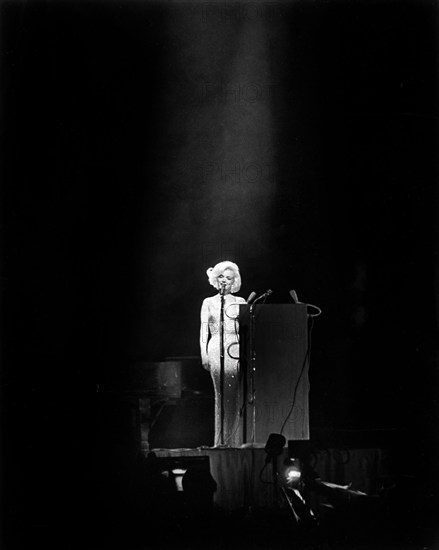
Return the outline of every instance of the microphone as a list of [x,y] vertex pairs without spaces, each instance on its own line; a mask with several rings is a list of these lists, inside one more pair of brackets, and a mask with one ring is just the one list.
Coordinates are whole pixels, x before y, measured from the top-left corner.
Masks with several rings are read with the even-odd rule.
[[252,291],[247,299],[247,303],[248,305],[252,303],[256,296],[256,292]]
[[265,298],[272,294],[274,292],[270,289],[267,290],[267,291],[258,297],[255,301],[257,301],[263,298]]
[[297,294],[295,290],[290,290],[289,293],[293,300],[295,304],[296,304],[300,303],[298,299],[298,298]]
[[223,296],[225,295],[225,290],[226,282],[224,281],[223,280],[220,284],[220,295]]

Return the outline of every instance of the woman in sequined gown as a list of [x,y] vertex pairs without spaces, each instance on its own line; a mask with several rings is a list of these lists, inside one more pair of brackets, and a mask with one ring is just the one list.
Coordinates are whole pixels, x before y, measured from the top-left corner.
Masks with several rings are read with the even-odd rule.
[[[232,262],[224,261],[207,270],[209,282],[219,292],[214,296],[204,299],[201,309],[201,321],[200,340],[201,356],[203,367],[210,372],[213,382],[215,398],[215,446],[223,445],[233,447],[239,447],[242,443],[242,436],[240,428],[240,393],[238,324],[239,304],[247,303],[243,298],[232,295],[240,290],[241,280],[238,266]],[[223,440],[221,440],[221,395],[220,368],[221,364],[220,355],[220,326],[221,294],[224,295],[224,407]]]

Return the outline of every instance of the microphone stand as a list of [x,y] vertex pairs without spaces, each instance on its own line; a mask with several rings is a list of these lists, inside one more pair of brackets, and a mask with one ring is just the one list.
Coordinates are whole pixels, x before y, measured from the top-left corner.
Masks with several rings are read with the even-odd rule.
[[220,292],[220,336],[220,401],[220,444],[224,445],[224,379],[224,372],[225,368],[224,363],[224,303],[225,299],[224,292],[225,291],[224,287],[221,287]]
[[250,325],[249,346],[250,350],[251,388],[251,398],[249,403],[253,405],[252,424],[252,440],[251,442],[254,446],[256,435],[256,391],[255,384],[256,362],[256,355],[254,343],[255,325],[255,316],[254,307],[259,300],[267,297],[272,294],[272,290],[267,290],[266,292],[254,300],[250,307],[249,313],[250,319]]
[[250,380],[251,384],[250,399],[250,403],[253,407],[252,414],[252,430],[251,443],[254,444],[255,442],[256,409],[255,404],[255,359],[254,340],[255,320],[254,307],[254,303],[250,305],[249,313],[250,315],[250,329],[249,340],[250,362]]

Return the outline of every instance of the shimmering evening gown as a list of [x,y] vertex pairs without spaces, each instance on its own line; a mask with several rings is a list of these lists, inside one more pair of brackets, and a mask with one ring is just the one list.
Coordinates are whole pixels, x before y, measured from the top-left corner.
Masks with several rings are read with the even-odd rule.
[[[223,444],[232,447],[239,447],[242,443],[242,435],[240,427],[240,409],[241,405],[239,367],[239,359],[238,326],[238,320],[231,319],[225,313],[224,318],[224,425],[223,429],[224,439]],[[221,445],[221,395],[220,372],[220,295],[212,297],[209,301],[209,328],[210,338],[207,349],[208,355],[209,370],[213,381],[215,397],[215,445]],[[225,309],[230,317],[237,317],[240,309],[238,305],[227,308],[228,303],[235,302],[246,303],[244,299],[229,294],[225,298]]]

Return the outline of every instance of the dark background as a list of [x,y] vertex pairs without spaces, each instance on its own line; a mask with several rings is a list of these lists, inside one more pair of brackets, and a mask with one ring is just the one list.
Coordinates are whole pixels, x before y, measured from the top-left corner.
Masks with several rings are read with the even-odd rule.
[[[86,500],[97,431],[96,389],[106,375],[139,360],[150,361],[198,354],[199,311],[202,299],[211,293],[204,270],[225,258],[238,262],[243,277],[241,295],[273,289],[272,303],[290,302],[288,290],[295,288],[301,300],[318,305],[324,311],[314,324],[310,377],[311,429],[405,429],[410,435],[410,445],[421,444],[433,456],[437,406],[437,112],[437,2],[306,2],[278,3],[244,12],[241,4],[107,2],[1,2],[2,69],[2,458],[4,518],[18,547],[26,526],[46,525],[48,514],[65,519],[64,510]],[[259,162],[258,176],[238,179],[230,166]],[[257,96],[236,96],[237,86],[253,86]],[[265,57],[248,58],[264,39]]]

